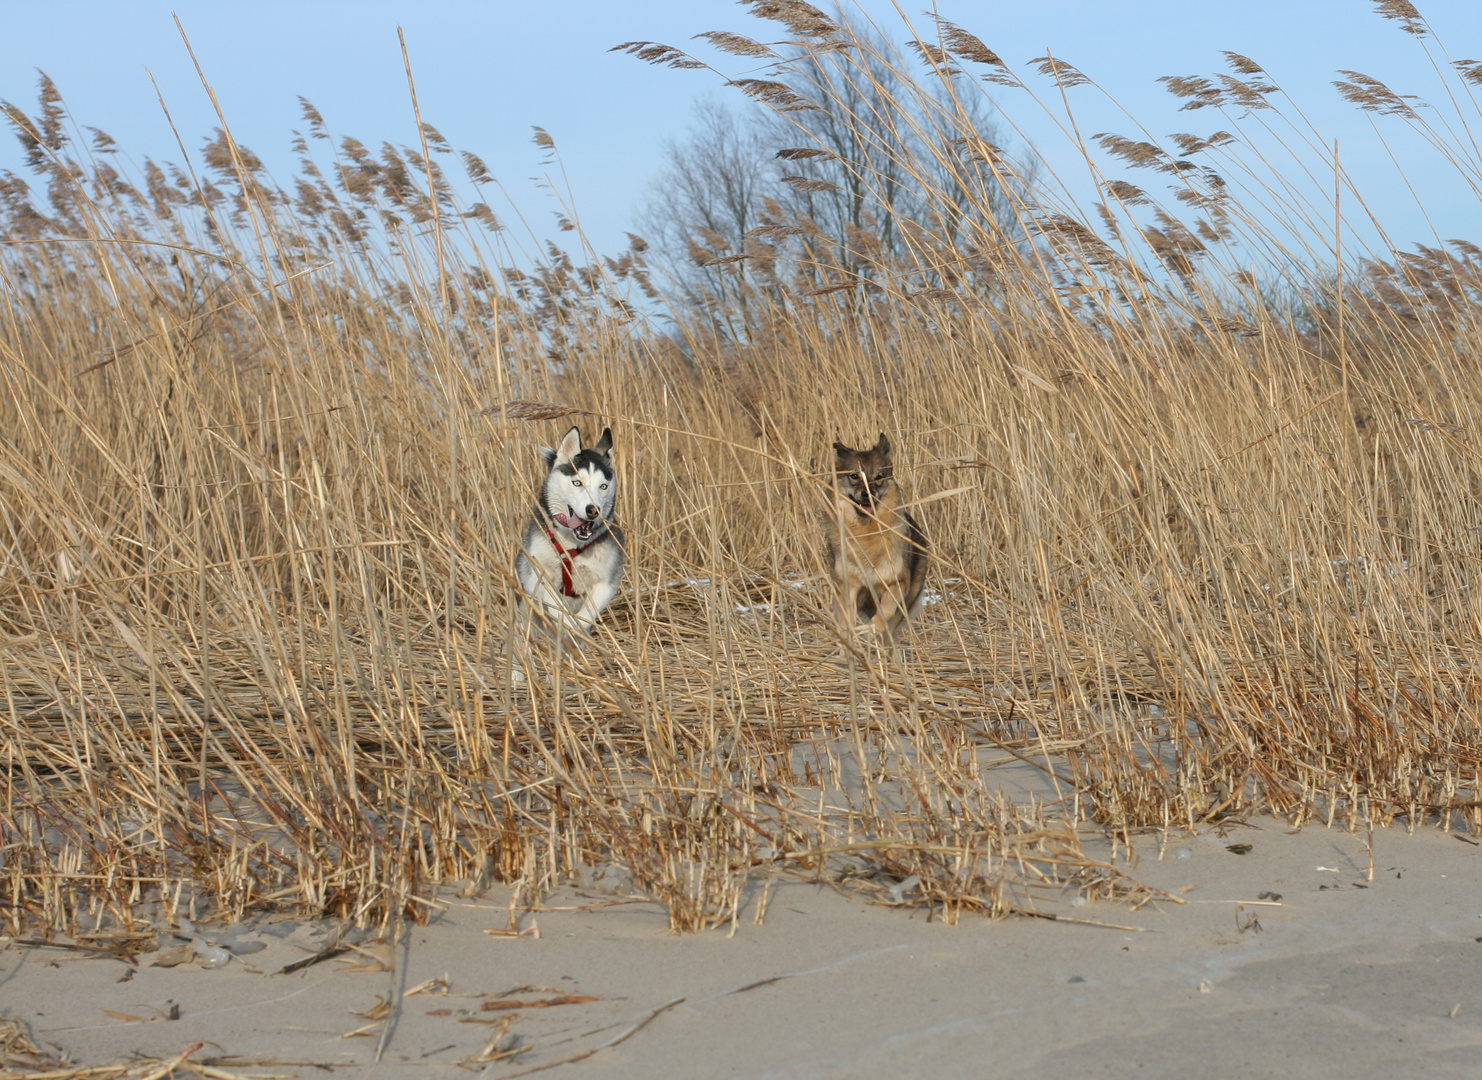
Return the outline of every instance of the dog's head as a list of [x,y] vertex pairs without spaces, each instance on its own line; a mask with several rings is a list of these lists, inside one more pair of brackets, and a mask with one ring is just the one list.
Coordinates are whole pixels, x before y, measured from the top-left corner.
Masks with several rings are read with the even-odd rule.
[[615,504],[616,482],[611,456],[612,438],[610,429],[605,429],[596,445],[583,450],[579,428],[572,427],[556,448],[542,447],[540,452],[550,469],[544,488],[545,506],[552,519],[573,532],[579,542],[587,541],[607,522],[611,521]]
[[854,504],[857,511],[863,514],[872,514],[890,495],[893,483],[893,468],[890,441],[882,431],[875,447],[865,450],[854,449],[839,442],[833,444],[835,452],[835,474],[834,479],[836,490]]

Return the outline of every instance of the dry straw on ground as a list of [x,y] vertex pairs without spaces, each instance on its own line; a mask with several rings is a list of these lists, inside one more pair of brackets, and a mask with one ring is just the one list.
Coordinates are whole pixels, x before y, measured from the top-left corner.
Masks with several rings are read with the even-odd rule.
[[[450,880],[518,882],[528,895],[587,866],[620,865],[687,930],[731,922],[769,873],[813,872],[888,902],[929,902],[944,915],[1032,908],[1039,889],[1147,895],[1080,851],[1083,822],[1128,835],[1264,806],[1300,822],[1478,813],[1477,415],[1477,251],[1466,244],[1334,269],[1331,188],[1303,200],[1248,159],[1230,159],[1231,181],[1153,144],[1103,139],[1109,154],[1164,171],[1178,190],[1169,210],[1129,183],[1107,179],[1101,217],[1056,204],[1053,186],[959,124],[976,74],[1032,103],[1034,92],[968,32],[944,23],[937,43],[903,59],[785,4],[824,69],[859,76],[866,58],[905,73],[885,111],[841,115],[866,142],[891,123],[922,125],[936,160],[904,163],[937,214],[897,223],[897,248],[871,247],[867,214],[846,242],[803,220],[773,221],[725,268],[726,291],[672,302],[673,335],[654,329],[642,248],[583,267],[565,253],[523,261],[487,204],[467,202],[444,169],[486,170],[425,126],[417,147],[372,152],[350,138],[283,190],[225,133],[199,173],[148,166],[135,178],[80,144],[49,85],[34,118],[12,109],[47,201],[7,186],[0,321],[0,762],[0,921],[79,934],[137,919],[144,902],[200,917],[274,905],[364,920],[425,916],[427,889]],[[624,590],[585,649],[557,649],[529,630],[513,606],[511,560],[541,464],[566,419],[614,428],[630,566]],[[930,532],[933,600],[895,658],[831,626],[820,530],[826,447],[886,430]],[[1277,101],[1261,74],[1179,83],[1233,131],[1205,148],[1243,139],[1241,110]],[[741,88],[783,111],[841,104],[817,81]],[[998,766],[1043,768],[1048,801],[1014,806],[998,792]],[[815,178],[872,192],[867,169],[817,154]],[[1045,68],[1051,109],[1086,77],[1058,60]],[[1264,278],[1251,253],[1290,255]]]

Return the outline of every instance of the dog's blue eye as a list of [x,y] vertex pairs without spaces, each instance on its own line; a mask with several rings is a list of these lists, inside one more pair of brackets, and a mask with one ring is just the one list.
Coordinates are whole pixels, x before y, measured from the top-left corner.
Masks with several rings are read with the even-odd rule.
[[602,483],[599,487],[600,490],[606,490],[610,486],[606,483]]
[[580,487],[582,486],[581,481],[577,479],[572,479],[573,486]]

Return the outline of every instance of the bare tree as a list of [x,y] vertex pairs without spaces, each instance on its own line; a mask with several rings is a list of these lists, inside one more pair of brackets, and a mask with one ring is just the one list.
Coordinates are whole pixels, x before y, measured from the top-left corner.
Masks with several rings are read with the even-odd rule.
[[794,280],[825,289],[844,281],[872,281],[887,262],[898,269],[942,263],[930,252],[965,251],[1024,240],[1005,187],[1023,175],[999,166],[998,133],[985,98],[969,85],[959,94],[950,71],[935,70],[922,82],[905,73],[909,58],[873,31],[857,29],[841,18],[836,26],[848,48],[793,47],[775,66],[775,79],[736,82],[763,106],[740,114],[709,100],[702,106],[687,140],[669,146],[663,170],[653,184],[643,220],[654,250],[651,261],[691,304],[778,285],[779,261],[789,262]]
[[737,278],[744,276],[743,260],[733,258],[746,252],[748,233],[762,224],[761,214],[767,198],[777,193],[781,171],[775,165],[764,130],[713,98],[700,102],[686,140],[667,144],[662,171],[650,184],[646,204],[639,218],[639,228],[650,245],[649,262],[693,300],[706,296],[735,298]]

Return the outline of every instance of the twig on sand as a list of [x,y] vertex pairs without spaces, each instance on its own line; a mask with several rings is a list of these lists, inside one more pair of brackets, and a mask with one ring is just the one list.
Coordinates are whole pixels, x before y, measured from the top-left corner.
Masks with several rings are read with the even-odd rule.
[[653,1009],[612,1039],[602,1045],[550,1062],[505,1075],[503,1080],[508,1080],[555,1068],[586,1059],[601,1051],[615,1046],[624,1041],[640,1030],[662,1013],[685,1001],[686,997],[680,996]]
[[141,1066],[139,1062],[81,1066],[44,1071],[16,1073],[4,1072],[6,1076],[22,1076],[27,1080],[112,1080],[127,1077],[131,1080],[161,1080],[183,1067],[193,1072],[217,1076],[229,1076],[193,1063],[187,1063],[187,1059],[206,1045],[201,1041],[188,1047],[172,1058]]
[[822,973],[854,962],[861,959],[906,948],[906,945],[893,945],[848,956],[825,965],[809,969],[784,973],[752,981],[720,992],[700,1000],[696,1004],[702,1004],[722,998],[738,994],[786,980],[803,976]]
[[49,948],[80,952],[119,960],[131,964],[137,964],[137,957],[131,952],[121,947],[110,948],[89,946],[58,942],[43,939],[11,938],[11,944],[34,948]]
[[289,964],[280,969],[276,974],[281,975],[290,974],[343,954],[350,951],[350,947],[344,943],[345,931],[342,929],[332,942],[314,954]]
[[[400,1019],[411,944],[411,934],[405,925],[405,904],[397,906],[397,916],[392,940],[390,985],[388,1001],[390,1008],[373,1059],[376,1063],[380,1062]],[[398,938],[402,939],[403,951],[401,964],[396,963],[396,950]]]
[[1190,904],[1232,904],[1248,906],[1265,906],[1282,908],[1290,906],[1279,900],[1231,900],[1209,899],[1196,899],[1196,900],[1185,901]]
[[160,1062],[157,1066],[140,1076],[137,1080],[158,1080],[171,1074],[183,1064],[188,1057],[204,1047],[205,1042],[198,1042],[188,1047],[169,1060]]
[[1045,912],[1039,912],[1022,908],[1014,907],[1009,909],[1011,914],[1060,922],[1141,933],[1147,932],[1154,933],[1159,932],[1152,929],[1119,924],[1115,924]]

